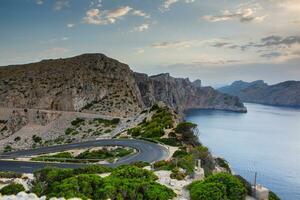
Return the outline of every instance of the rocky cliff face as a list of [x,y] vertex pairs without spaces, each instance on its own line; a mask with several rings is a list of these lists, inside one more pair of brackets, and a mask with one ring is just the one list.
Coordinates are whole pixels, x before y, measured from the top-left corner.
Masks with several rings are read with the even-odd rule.
[[16,66],[12,66],[0,67],[0,107],[29,108],[48,110],[77,111],[92,112],[111,116],[124,117],[130,116],[142,110],[145,106],[149,106],[158,101],[162,101],[180,112],[190,108],[207,108],[240,111],[245,111],[245,108],[238,98],[223,94],[209,87],[201,87],[201,81],[190,82],[188,79],[174,78],[167,74],[163,74],[149,77],[147,75],[132,72],[128,66],[113,59],[109,58],[102,54],[85,54],[83,55],[65,59],[47,60],[36,63]]
[[86,54],[67,59],[47,60],[38,63],[16,66],[0,67],[0,106],[5,107],[32,108],[51,110],[79,111],[84,109],[100,113],[113,115],[124,116],[137,112],[144,106],[132,72],[128,66],[113,59],[109,58],[102,54]]
[[240,97],[242,101],[247,102],[259,103],[272,105],[285,106],[300,106],[300,81],[288,81],[273,85],[268,85],[262,81],[256,81],[251,83],[243,82],[241,83],[247,87],[241,87],[241,89],[236,89],[232,90],[236,84],[227,87],[227,91],[221,88],[220,91],[227,92],[230,94]]
[[150,106],[156,102],[161,101],[165,103],[169,106],[180,112],[184,111],[188,109],[196,108],[205,109],[218,109],[235,111],[242,112],[246,112],[246,109],[238,98],[225,94],[219,92],[210,87],[201,87],[201,83],[198,79],[194,82],[189,81],[189,79],[177,78],[172,77],[168,74],[162,74],[154,76],[148,76],[145,74],[135,73],[135,78],[138,85],[145,105]]

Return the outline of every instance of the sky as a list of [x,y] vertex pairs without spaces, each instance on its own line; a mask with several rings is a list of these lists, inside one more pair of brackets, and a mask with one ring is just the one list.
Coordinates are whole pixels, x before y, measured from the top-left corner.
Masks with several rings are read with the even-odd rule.
[[151,74],[149,75],[168,72],[175,77],[187,77],[192,80],[201,79],[204,85],[221,86],[237,80],[251,81],[261,79],[271,84],[287,80],[300,80],[300,0],[155,0],[0,0],[0,66],[29,63],[51,58],[64,58],[86,53],[103,53],[109,56],[127,64],[135,71]]

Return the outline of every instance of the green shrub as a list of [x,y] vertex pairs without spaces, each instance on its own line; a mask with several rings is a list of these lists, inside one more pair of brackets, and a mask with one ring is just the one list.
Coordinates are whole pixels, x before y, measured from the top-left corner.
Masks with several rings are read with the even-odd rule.
[[170,178],[179,180],[183,180],[186,176],[187,175],[183,172],[180,172],[179,168],[175,167],[177,168],[172,169],[172,173],[170,174]]
[[105,199],[124,200],[122,199],[131,200],[142,200],[140,199],[149,200],[166,200],[174,198],[176,195],[172,190],[164,186],[152,181],[140,179],[131,179],[111,177],[104,178],[104,183],[103,187],[96,191],[95,199],[103,200]]
[[160,138],[159,141],[164,144],[171,146],[180,146],[181,144],[181,142],[175,138]]
[[50,168],[45,168],[34,172],[35,182],[34,180],[32,191],[39,196],[41,196],[47,194],[48,190],[54,182],[58,182],[71,177],[74,175],[72,169],[51,168]]
[[0,191],[1,194],[4,195],[15,195],[22,191],[25,191],[25,189],[23,185],[21,184],[16,183],[12,183],[8,185],[3,187]]
[[189,188],[191,200],[228,200],[228,199],[226,195],[226,190],[225,186],[219,183],[212,183],[204,184],[200,182],[196,184],[192,183],[193,184],[189,186]]
[[21,136],[20,138],[19,136],[15,138],[14,141],[17,142],[21,140]]
[[145,167],[150,165],[150,163],[142,161],[137,161],[139,162],[134,162],[129,165],[131,165],[141,168]]
[[33,134],[32,139],[35,143],[41,143],[42,142],[42,138],[38,136],[34,135]]
[[178,150],[174,152],[172,156],[172,157],[177,158],[175,157],[179,158],[177,157],[183,157],[189,154],[185,151],[181,150]]
[[174,163],[170,161],[160,160],[162,161],[155,162],[154,165],[154,169],[157,170],[171,170],[175,168],[176,167]]
[[217,173],[219,174],[212,175],[207,178],[204,180],[204,184],[209,183],[219,183],[225,186],[226,190],[226,194],[228,199],[231,200],[244,200],[247,193],[246,189],[239,179],[232,175],[228,173]]
[[77,126],[75,127],[79,126],[84,123],[85,120],[81,118],[77,118],[71,122],[72,127],[73,126]]
[[112,168],[100,165],[88,165],[90,166],[79,168],[75,168],[73,171],[74,174],[98,174],[107,173],[112,171]]
[[140,168],[135,166],[125,165],[126,166],[121,166],[115,169],[111,174],[111,176],[116,177],[123,179],[123,178],[128,179],[132,179],[136,178],[141,179],[152,181],[154,181],[158,179],[156,175],[152,172],[145,169]]
[[85,199],[95,199],[94,195],[96,190],[100,188],[102,186],[103,182],[102,178],[100,176],[91,174],[82,174],[77,176],[69,178],[68,178],[60,182],[55,182],[49,189],[47,196],[51,198],[52,197],[64,197],[68,199],[71,198],[76,198],[74,197]]
[[20,173],[7,171],[4,171],[0,172],[0,178],[21,178],[22,176],[22,174]]
[[10,146],[12,145],[6,145],[4,148],[4,152],[10,152],[14,149]]

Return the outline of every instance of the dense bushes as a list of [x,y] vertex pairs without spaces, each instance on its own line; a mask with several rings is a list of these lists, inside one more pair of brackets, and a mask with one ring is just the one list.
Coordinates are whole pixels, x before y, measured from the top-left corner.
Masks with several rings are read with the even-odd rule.
[[227,199],[230,200],[244,200],[247,193],[246,189],[243,184],[242,184],[238,178],[228,173],[220,173],[218,174],[212,175],[202,181],[196,181],[189,185],[188,188],[190,191],[191,199],[194,200],[204,200],[208,199],[219,200]]
[[[133,200],[137,199],[154,200],[163,200],[172,199],[176,194],[170,189],[155,182],[157,178],[152,172],[135,166],[121,166],[113,170],[109,168],[98,166],[90,166],[86,168],[76,169],[62,169],[50,168],[41,170],[35,173],[36,180],[35,180],[33,192],[37,192],[38,195],[47,195],[47,197],[64,197],[66,198],[79,197],[83,199],[97,199],[101,200],[108,199],[116,200],[123,199]],[[107,172],[112,171],[110,176],[102,178],[95,173],[100,173]]]
[[191,200],[226,200],[228,199],[226,195],[226,190],[225,186],[219,183],[210,183],[204,184],[200,182],[196,184],[195,184],[191,187],[190,188],[190,194]]
[[89,174],[82,174],[80,175],[65,179],[63,181],[59,182],[55,182],[50,188],[47,195],[49,197],[63,197],[67,198],[67,199],[76,197],[84,199],[96,199],[93,197],[95,197],[94,193],[100,188],[103,183],[103,181],[101,177],[97,175]]
[[13,195],[17,194],[22,191],[25,191],[25,189],[22,184],[14,183],[12,183],[8,185],[3,187],[0,191],[1,194],[4,195]]
[[111,173],[111,176],[123,179],[123,178],[132,179],[136,178],[145,180],[154,181],[158,179],[156,175],[152,172],[145,169],[140,168],[135,166],[129,166],[125,165],[127,166],[121,166],[119,167]]

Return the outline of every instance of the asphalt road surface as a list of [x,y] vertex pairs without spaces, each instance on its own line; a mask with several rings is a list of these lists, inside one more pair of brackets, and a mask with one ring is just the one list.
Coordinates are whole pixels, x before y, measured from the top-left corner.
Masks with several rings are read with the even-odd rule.
[[[165,148],[157,144],[142,140],[122,139],[109,139],[105,140],[99,140],[68,144],[56,146],[46,147],[35,149],[25,150],[13,152],[4,153],[0,154],[0,159],[13,159],[19,157],[23,157],[63,151],[75,149],[87,148],[105,146],[121,146],[135,148],[138,152],[135,154],[121,158],[115,163],[111,164],[107,164],[107,166],[115,167],[121,165],[139,161],[143,161],[151,163],[155,161],[161,160],[168,155],[168,150]],[[64,168],[76,168],[86,166],[86,164],[57,163],[36,162],[20,161],[4,160],[0,160],[0,171],[12,171],[24,173],[31,173],[39,169],[46,167],[52,166]]]

